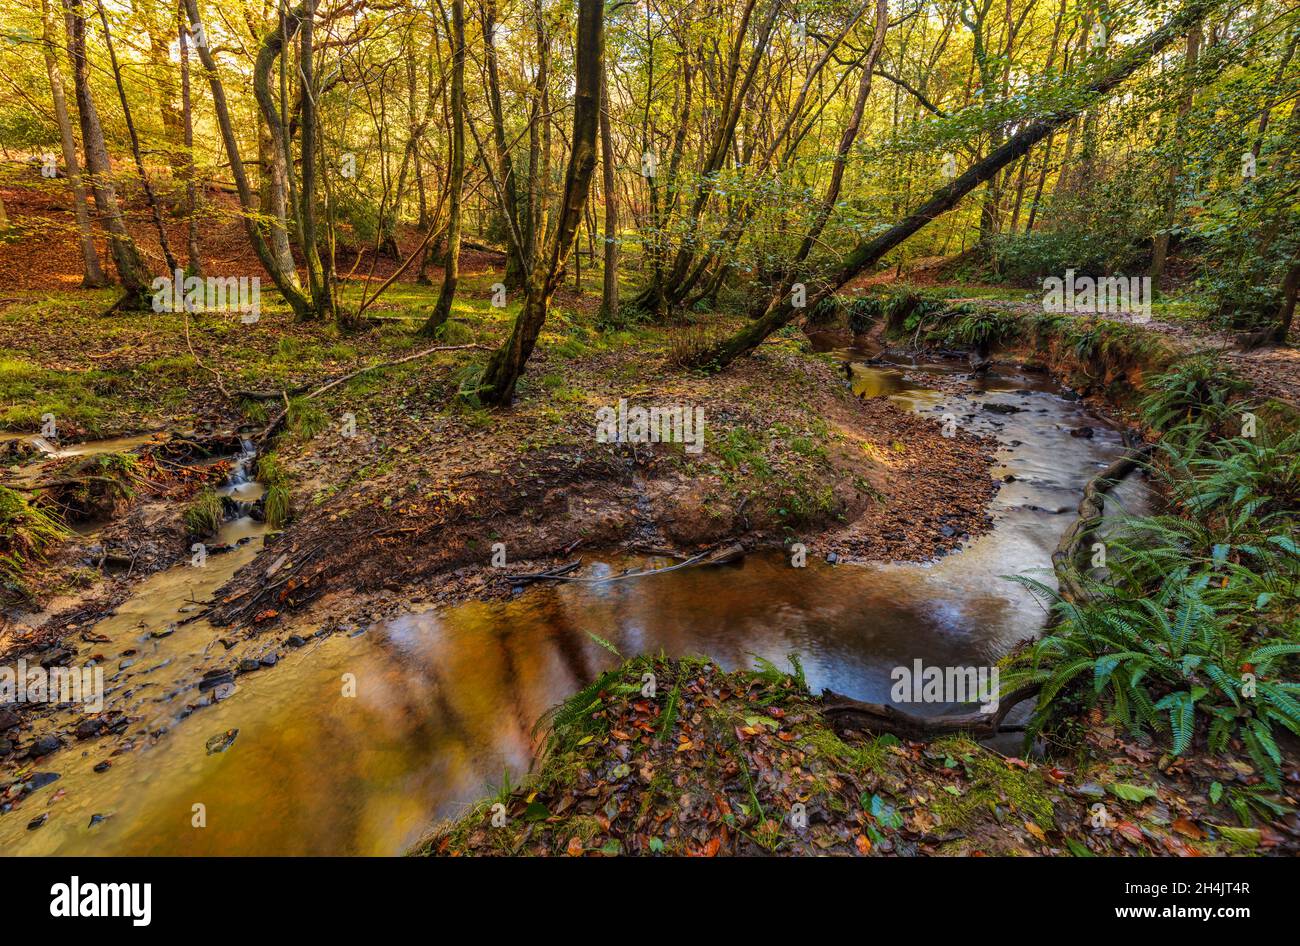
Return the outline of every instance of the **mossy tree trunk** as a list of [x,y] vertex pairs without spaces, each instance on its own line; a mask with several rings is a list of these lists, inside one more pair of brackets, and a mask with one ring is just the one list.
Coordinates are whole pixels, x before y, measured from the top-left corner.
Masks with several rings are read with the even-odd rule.
[[528,279],[524,305],[515,322],[510,336],[491,358],[480,382],[479,397],[485,403],[496,406],[508,405],[514,397],[516,385],[534,348],[575,239],[589,192],[596,161],[596,140],[599,117],[604,40],[603,25],[603,0],[578,0],[577,68],[572,145],[558,222],[546,252],[539,253]]

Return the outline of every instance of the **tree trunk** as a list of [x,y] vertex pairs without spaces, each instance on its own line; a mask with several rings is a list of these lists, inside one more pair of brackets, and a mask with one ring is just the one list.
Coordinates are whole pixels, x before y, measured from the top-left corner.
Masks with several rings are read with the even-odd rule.
[[111,70],[118,93],[135,163],[156,230],[168,272],[173,274],[179,267],[171,248],[165,227],[160,206],[144,164],[138,137],[125,91],[119,66],[102,0],[97,0],[97,8],[110,61]]
[[[929,200],[910,215],[876,237],[862,242],[846,256],[844,264],[826,278],[824,288],[814,297],[807,300],[808,309],[835,291],[935,219],[953,208],[964,196],[999,172],[1003,167],[1021,157],[1054,130],[1072,119],[1084,108],[1105,96],[1196,22],[1216,0],[1191,0],[1165,24],[1118,58],[1100,77],[1087,84],[1083,91],[1089,94],[1049,116],[1031,123],[952,182],[934,192]],[[752,351],[770,334],[786,325],[804,310],[793,306],[787,300],[740,331],[704,352],[696,360],[700,367],[720,369],[736,358]]]
[[462,195],[465,166],[465,90],[464,81],[465,53],[464,0],[452,0],[453,52],[451,88],[452,133],[451,140],[451,169],[449,187],[449,218],[447,230],[443,280],[436,306],[422,329],[423,334],[431,336],[448,320],[459,277],[458,266],[462,226]]
[[[1164,274],[1171,232],[1176,217],[1177,201],[1177,187],[1181,162],[1176,155],[1172,160],[1165,185],[1163,228],[1154,236],[1151,275],[1152,285],[1158,289]],[[1198,24],[1188,31],[1184,66],[1183,89],[1179,100],[1177,116],[1173,125],[1172,136],[1177,148],[1184,121],[1193,104],[1194,86],[1192,77],[1197,61],[1202,38],[1201,26]]]
[[496,45],[496,0],[486,0],[482,8],[482,15],[489,102],[492,124],[492,134],[500,178],[502,209],[507,225],[508,239],[505,284],[513,288],[525,285],[526,271],[516,179],[506,137],[502,107]]
[[[237,189],[246,229],[256,254],[278,289],[299,320],[313,316],[312,302],[299,288],[296,272],[283,266],[266,241],[257,222],[255,196],[251,189],[240,154],[222,84],[216,69],[216,63],[207,42],[198,42],[196,47],[208,78],[213,100],[213,105]],[[193,30],[200,28],[201,23],[196,0],[184,0]]]
[[302,228],[302,251],[306,264],[311,296],[315,311],[328,318],[339,316],[342,310],[336,311],[333,297],[332,276],[323,263],[319,252],[316,213],[318,127],[318,106],[314,84],[314,18],[317,0],[304,0],[300,32],[300,56],[299,65],[303,90],[301,106],[301,184],[298,213]]
[[85,163],[98,213],[109,233],[110,252],[125,294],[116,307],[147,307],[151,284],[150,274],[134,241],[125,227],[112,177],[112,170],[99,117],[90,92],[90,69],[85,46],[85,21],[81,11],[81,0],[67,0],[66,24],[73,67],[74,86],[85,154]]
[[686,232],[667,277],[664,291],[667,307],[679,305],[690,287],[687,276],[695,256],[694,245],[700,219],[712,195],[719,171],[723,167],[734,140],[735,129],[761,62],[768,54],[767,47],[782,4],[774,2],[767,18],[761,23],[755,38],[752,57],[737,87],[739,55],[749,14],[755,4],[751,0],[733,47],[727,82],[727,111],[710,147],[709,155],[696,187],[696,194],[688,216]]
[[888,6],[886,0],[876,0],[876,16],[872,42],[866,58],[862,65],[862,74],[850,119],[843,130],[836,153],[830,183],[811,225],[794,257],[786,267],[786,275],[779,290],[773,295],[764,311],[769,311],[791,292],[798,268],[808,257],[829,220],[838,200],[850,151],[858,135],[872,83],[873,70],[883,48],[888,21]]
[[183,13],[178,6],[178,45],[180,56],[182,102],[183,172],[185,177],[187,213],[187,269],[192,275],[201,276],[203,271],[201,255],[198,242],[198,203],[193,145],[193,122],[188,35]]
[[578,0],[577,68],[572,143],[561,209],[553,236],[549,241],[549,253],[542,254],[529,276],[524,307],[516,320],[509,338],[490,359],[480,383],[479,396],[485,403],[497,406],[508,405],[513,398],[517,382],[533,350],[547,315],[548,307],[563,271],[563,266],[573,246],[594,172],[596,141],[599,116],[604,39],[603,30],[603,0]]
[[64,45],[57,40],[58,29],[54,11],[49,0],[41,0],[42,34],[45,61],[60,137],[62,152],[72,191],[74,212],[83,262],[82,288],[101,288],[108,285],[108,280],[101,266],[94,240],[86,192],[67,106],[66,96],[56,51]]
[[1273,340],[1277,345],[1287,345],[1297,303],[1297,296],[1300,291],[1300,263],[1293,263],[1283,280],[1282,293],[1283,298],[1279,315],[1279,323],[1275,332]]
[[607,72],[607,67],[602,57],[602,89],[599,127],[602,162],[602,184],[604,199],[604,263],[602,297],[602,311],[606,320],[617,319],[619,306],[618,265],[618,204],[615,175],[615,159],[611,124]]
[[271,75],[277,61],[283,56],[291,29],[297,28],[303,14],[303,4],[291,11],[282,11],[275,24],[261,40],[254,66],[253,87],[261,115],[269,134],[269,172],[265,190],[273,220],[270,233],[272,249],[281,268],[296,286],[300,285],[289,239],[288,200],[288,185],[291,165],[291,144],[289,130],[271,88]]

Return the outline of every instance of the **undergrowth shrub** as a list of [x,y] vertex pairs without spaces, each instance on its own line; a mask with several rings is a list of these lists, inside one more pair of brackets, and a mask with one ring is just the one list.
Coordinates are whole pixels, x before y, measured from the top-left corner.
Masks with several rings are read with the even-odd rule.
[[1300,735],[1300,556],[1295,529],[1300,500],[1300,431],[1264,429],[1255,437],[1221,436],[1224,421],[1240,406],[1244,385],[1231,372],[1207,357],[1185,360],[1152,381],[1143,414],[1163,436],[1149,467],[1167,504],[1157,515],[1111,517],[1105,544],[1105,567],[1080,577],[1086,600],[1066,600],[1051,586],[1027,576],[1012,577],[1051,607],[1056,623],[1049,633],[1015,658],[1003,683],[1007,690],[1033,682],[1043,686],[1028,731],[1035,735],[1077,707],[1100,706],[1134,734],[1151,733],[1168,738],[1172,756],[1182,755],[1199,741],[1212,754],[1240,746],[1268,786],[1280,786],[1282,757],[1277,741],[1280,729]]
[[55,546],[69,534],[67,528],[50,513],[28,501],[22,494],[6,487],[0,487],[0,599],[13,601],[31,598],[33,590],[25,576],[31,563],[44,561]]

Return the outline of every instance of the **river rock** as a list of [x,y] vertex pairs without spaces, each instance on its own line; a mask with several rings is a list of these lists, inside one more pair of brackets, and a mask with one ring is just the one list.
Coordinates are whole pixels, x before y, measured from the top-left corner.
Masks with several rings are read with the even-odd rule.
[[92,738],[100,734],[104,725],[103,720],[97,717],[91,717],[80,722],[75,728],[74,733],[78,739],[85,739]]
[[1002,414],[1013,414],[1023,412],[1025,409],[1014,405],[989,402],[985,402],[982,407],[985,411]]
[[239,733],[239,729],[231,729],[211,737],[205,742],[205,747],[208,755],[217,754],[225,751],[233,744]]
[[1076,438],[1089,439],[1093,438],[1095,432],[1093,428],[1089,426],[1084,426],[1070,430],[1070,435]]
[[233,683],[234,675],[230,670],[218,669],[206,671],[199,683],[199,687],[200,691],[206,691],[227,684]]
[[58,647],[45,654],[40,660],[41,666],[47,668],[55,666],[63,666],[74,655],[66,648]]
[[20,720],[16,712],[7,708],[0,708],[0,733],[19,725]]
[[46,771],[46,772],[34,772],[24,785],[25,789],[29,792],[35,791],[46,786],[56,781],[61,777],[59,773]]
[[40,756],[48,754],[57,750],[62,746],[62,741],[56,736],[51,734],[47,734],[37,738],[31,745],[30,750],[32,756]]
[[260,662],[256,659],[250,658],[245,658],[240,660],[237,668],[239,673],[248,673],[257,671],[261,666]]

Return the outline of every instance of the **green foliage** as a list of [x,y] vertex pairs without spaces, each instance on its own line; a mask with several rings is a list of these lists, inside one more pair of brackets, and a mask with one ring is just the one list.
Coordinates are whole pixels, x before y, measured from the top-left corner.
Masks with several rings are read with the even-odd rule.
[[[1228,420],[1230,400],[1248,390],[1248,384],[1212,354],[1207,353],[1188,357],[1177,363],[1168,371],[1154,378],[1148,386],[1149,393],[1142,401],[1140,407],[1144,420],[1150,427],[1163,431],[1182,430],[1184,434],[1194,432],[1196,425],[1208,425],[1212,428]],[[1183,425],[1194,425],[1189,432]]]
[[1300,504],[1300,430],[1275,438],[1215,437],[1207,420],[1225,413],[1230,393],[1241,390],[1234,377],[1208,360],[1188,360],[1155,380],[1145,406],[1149,419],[1191,421],[1166,433],[1155,466],[1172,508],[1159,515],[1117,518],[1106,538],[1107,569],[1082,579],[1089,600],[1068,602],[1046,584],[1020,575],[1014,579],[1050,605],[1058,621],[1053,630],[1019,657],[1003,681],[1008,689],[1032,682],[1041,683],[1040,702],[1028,729],[1036,733],[1071,704],[1105,704],[1113,717],[1134,732],[1154,731],[1168,736],[1174,756],[1186,752],[1201,733],[1210,752],[1222,753],[1235,739],[1270,786],[1279,784],[1281,756],[1275,738],[1279,727],[1300,735],[1300,546],[1295,539],[1295,516]]
[[885,301],[879,297],[865,296],[850,300],[845,306],[849,330],[855,334],[862,334],[867,332],[873,324],[880,320],[884,313]]
[[992,251],[999,274],[1014,285],[1040,286],[1043,279],[1049,276],[1064,277],[1067,270],[1074,270],[1077,275],[1101,276],[1133,271],[1140,261],[1135,246],[1144,235],[1141,225],[1128,215],[1118,217],[1113,213],[1088,212],[1081,223],[1076,212],[1065,214],[1063,209],[1063,213],[1050,228],[1036,229],[1028,233],[1000,234],[993,240]]
[[907,337],[922,341],[929,346],[956,348],[967,347],[982,350],[1015,338],[1022,330],[1020,317],[1012,311],[968,302],[950,305],[937,300],[921,299],[912,307],[900,326]]
[[292,517],[291,498],[288,488],[281,484],[268,486],[264,501],[264,514],[267,525],[274,530],[282,529]]
[[808,686],[805,674],[799,654],[794,651],[786,655],[793,671],[789,673],[782,670],[772,661],[757,654],[750,654],[756,664],[755,676],[769,684],[779,684],[788,677],[793,680],[800,692],[808,693]]
[[190,536],[210,536],[218,530],[224,517],[224,508],[220,497],[212,488],[204,488],[197,493],[183,514],[183,520]]
[[11,600],[29,598],[32,592],[25,574],[29,562],[44,560],[53,547],[69,534],[65,526],[51,514],[31,503],[18,492],[6,487],[0,487],[0,597]]
[[330,424],[329,415],[304,396],[290,399],[287,408],[286,425],[290,431],[308,439],[312,438],[327,428]]

